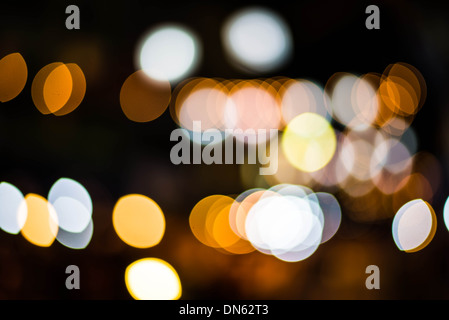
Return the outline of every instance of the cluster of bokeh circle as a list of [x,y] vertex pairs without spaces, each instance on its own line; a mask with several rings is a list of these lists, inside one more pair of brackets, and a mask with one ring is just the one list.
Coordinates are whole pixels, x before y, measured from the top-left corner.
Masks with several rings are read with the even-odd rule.
[[[302,261],[312,255],[321,244],[331,239],[339,229],[343,209],[333,192],[342,192],[341,198],[356,203],[363,216],[352,213],[354,219],[366,221],[395,216],[392,222],[393,239],[399,249],[408,252],[416,252],[431,242],[436,230],[436,216],[431,204],[440,183],[439,162],[431,154],[417,151],[417,139],[411,124],[426,100],[427,89],[423,76],[415,67],[403,62],[389,64],[382,73],[373,72],[360,75],[344,72],[334,73],[323,86],[309,79],[294,79],[280,76],[263,79],[230,79],[191,77],[200,63],[203,54],[200,38],[187,27],[177,24],[165,24],[151,29],[137,45],[135,63],[138,69],[124,81],[119,94],[120,105],[125,116],[131,121],[145,123],[157,119],[168,109],[175,124],[189,133],[195,130],[194,121],[201,122],[201,131],[216,129],[223,133],[223,139],[235,139],[245,144],[271,143],[273,139],[279,139],[281,148],[277,160],[278,171],[272,175],[254,178],[249,169],[242,164],[242,179],[255,186],[261,178],[266,188],[252,187],[238,195],[211,195],[199,200],[190,212],[189,223],[193,235],[203,244],[229,254],[247,254],[256,250],[288,262]],[[23,195],[18,188],[7,182],[0,183],[0,228],[10,234],[21,234],[33,245],[48,247],[56,240],[67,248],[82,249],[88,246],[94,232],[92,199],[82,184],[70,178],[60,178],[50,189],[47,198],[34,194]],[[286,22],[273,11],[261,8],[247,8],[229,17],[222,29],[223,46],[231,64],[250,75],[275,71],[292,57],[292,37]],[[43,67],[33,78],[31,93],[36,108],[43,114],[65,115],[75,110],[83,101],[86,90],[86,80],[80,67],[74,63],[54,62]],[[130,246],[141,249],[156,246],[165,234],[165,217],[158,204],[146,196],[138,194],[128,194],[118,200],[112,213],[114,229],[121,240]],[[177,299],[182,295],[181,282],[175,269],[167,262],[157,258],[144,258],[130,264],[125,272],[125,283],[132,297],[136,299]],[[19,53],[13,53],[0,59],[0,102],[6,102],[15,98],[24,89],[28,76],[26,62]],[[226,135],[226,129],[255,130],[278,130],[279,136],[244,140],[238,135]],[[449,229],[449,199],[444,208],[444,220]],[[192,143],[203,144],[208,142],[193,140],[192,135],[187,134]],[[312,190],[325,189],[330,192],[316,192]]]

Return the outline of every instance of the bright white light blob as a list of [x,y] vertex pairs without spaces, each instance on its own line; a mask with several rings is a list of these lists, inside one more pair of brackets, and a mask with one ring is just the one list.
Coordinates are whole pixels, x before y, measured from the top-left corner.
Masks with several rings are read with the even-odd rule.
[[62,229],[59,229],[56,239],[58,242],[67,247],[73,249],[83,249],[87,247],[90,242],[92,238],[93,232],[93,222],[91,219],[89,223],[85,229],[78,233],[69,232]]
[[428,203],[420,199],[416,199],[409,202],[402,206],[395,215],[392,226],[392,231],[394,240],[399,249],[403,251],[410,252],[418,251],[426,246],[432,239],[436,230],[436,217],[434,211]]
[[254,72],[266,72],[271,71],[281,66],[290,57],[292,50],[292,41],[290,31],[287,25],[282,18],[275,13],[267,9],[254,7],[255,8],[247,8],[238,12],[229,18],[222,31],[222,37],[225,48],[230,57],[240,66]]
[[176,300],[180,298],[182,292],[180,279],[174,268],[166,262],[162,260],[154,258],[146,258],[135,261],[127,267],[125,274],[125,280],[127,288],[132,297],[137,300]]
[[321,238],[321,223],[316,215],[312,213],[308,200],[297,197],[288,195],[284,196],[279,195],[263,198],[251,207],[246,220],[245,228],[248,239],[259,251],[265,252],[268,250],[274,255],[281,259],[288,252],[300,252],[319,245]]
[[8,233],[14,234],[18,234],[24,225],[27,217],[27,207],[26,202],[23,195],[19,189],[13,185],[3,181],[0,185],[0,228]]
[[175,81],[179,80],[192,72],[198,64],[201,53],[201,48],[196,36],[189,30],[183,26],[173,25],[165,25],[152,30],[144,39],[138,49],[138,66],[150,77],[156,80],[163,81],[161,80]]
[[49,192],[48,200],[56,211],[58,218],[60,228],[66,231],[74,233],[82,232],[88,225],[91,219],[92,213],[92,200],[87,190],[78,182],[69,178],[61,178],[54,183]]

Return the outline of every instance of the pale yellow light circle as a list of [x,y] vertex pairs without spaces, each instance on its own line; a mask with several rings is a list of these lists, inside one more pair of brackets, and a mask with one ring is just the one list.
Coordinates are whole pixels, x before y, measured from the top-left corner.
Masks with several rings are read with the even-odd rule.
[[296,116],[287,126],[282,138],[281,143],[284,153],[289,163],[299,170],[310,172],[316,171],[327,165],[334,155],[336,148],[336,135],[330,123],[323,117],[314,113],[307,112]]
[[58,221],[56,212],[52,205],[42,196],[35,194],[29,194],[25,196],[28,213],[25,223],[21,231],[22,235],[32,244],[43,247],[49,247],[54,241],[58,232]]
[[145,196],[138,194],[130,194],[119,199],[114,208],[113,213],[113,225],[116,232],[123,241],[129,245],[138,248],[148,248],[157,245],[161,240],[165,231],[165,219],[162,210],[155,201]]
[[128,291],[133,298],[137,300],[176,300],[180,298],[182,293],[181,281],[175,269],[165,261],[157,258],[144,258],[134,262],[127,267],[125,273],[125,281]]

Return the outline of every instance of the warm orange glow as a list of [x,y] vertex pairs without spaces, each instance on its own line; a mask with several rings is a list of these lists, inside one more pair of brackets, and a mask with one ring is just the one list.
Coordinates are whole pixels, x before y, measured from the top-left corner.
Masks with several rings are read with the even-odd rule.
[[123,84],[120,93],[120,104],[123,111],[127,118],[136,122],[146,122],[154,120],[161,116],[167,108],[171,98],[171,87],[169,81],[156,81],[147,76],[144,71],[140,70],[130,75]]
[[115,230],[119,237],[126,243],[131,246],[138,248],[148,248],[157,245],[161,240],[165,231],[165,218],[161,209],[155,201],[145,196],[138,194],[130,194],[120,198],[114,207],[112,219]]
[[54,241],[58,232],[58,221],[56,212],[51,204],[46,199],[39,195],[35,194],[29,194],[25,196],[26,203],[28,210],[28,215],[25,224],[21,230],[22,235],[32,244],[43,247],[49,247]]
[[68,101],[70,97],[72,92],[73,84],[72,77],[70,71],[65,64],[63,64],[53,69],[47,77],[44,83],[43,90],[43,97],[46,105],[50,112],[53,113],[61,109]]
[[43,114],[48,114],[52,113],[58,116],[66,115],[76,109],[80,104],[84,98],[86,87],[86,81],[83,73],[79,66],[73,63],[65,64],[58,62],[45,65],[35,76],[32,83],[31,92],[33,101],[37,109]]
[[72,63],[69,63],[64,65],[66,66],[70,72],[72,78],[73,84],[72,91],[70,97],[67,102],[63,107],[58,110],[53,112],[55,115],[60,116],[68,114],[76,109],[80,105],[84,98],[86,90],[86,80],[83,72],[80,67],[76,64]]
[[26,63],[24,59],[20,53],[13,53],[3,57],[0,61],[0,102],[6,102],[15,98],[23,89],[25,85],[27,80],[28,72]]

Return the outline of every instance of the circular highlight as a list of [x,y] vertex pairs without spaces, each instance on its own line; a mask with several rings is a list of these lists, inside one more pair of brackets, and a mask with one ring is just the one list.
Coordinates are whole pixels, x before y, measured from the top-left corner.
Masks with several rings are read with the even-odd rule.
[[60,178],[51,186],[48,196],[48,200],[57,213],[60,228],[68,232],[77,233],[81,232],[89,225],[92,215],[92,201],[88,192],[82,184],[70,178]]
[[26,63],[24,59],[20,53],[13,53],[3,57],[0,61],[0,102],[6,102],[11,100],[18,96],[21,92],[25,86],[27,79],[28,75],[28,71]]
[[32,83],[31,91],[33,103],[42,114],[53,114],[59,116],[65,115],[75,110],[80,104],[84,98],[86,87],[86,81],[83,73],[78,65],[73,63],[65,64],[58,62],[45,65],[35,76]]
[[394,218],[392,228],[393,237],[396,244],[399,249],[406,252],[416,252],[427,246],[434,237],[436,230],[436,216],[434,211],[430,204],[420,199],[409,201],[399,209]]
[[122,197],[118,200],[113,210],[113,225],[116,232],[120,239],[129,245],[138,248],[148,248],[157,245],[161,240],[165,231],[165,217],[159,205],[153,200],[145,196],[138,194],[131,194]]
[[0,228],[8,233],[14,234],[18,234],[24,225],[27,217],[27,206],[24,197],[22,193],[18,188],[13,185],[3,181],[0,185]]
[[334,155],[336,148],[336,136],[332,127],[328,121],[318,114],[306,112],[295,117],[287,126],[282,137],[281,144],[284,154],[289,163],[299,170],[310,172],[316,171],[327,165]]
[[45,247],[49,247],[54,241],[58,232],[58,221],[56,212],[51,204],[46,199],[39,195],[35,194],[29,194],[25,196],[26,205],[28,209],[28,213],[26,221],[21,231],[22,235],[31,243],[37,246]]
[[132,121],[139,122],[146,122],[154,120],[161,116],[168,107],[171,97],[171,87],[169,81],[156,81],[147,76],[147,75],[143,70],[139,70],[130,75],[123,84],[120,93],[120,103],[122,110],[127,118]]
[[182,293],[182,288],[180,279],[175,269],[169,264],[163,260],[155,258],[144,258],[134,262],[127,267],[125,273],[125,281],[129,294],[136,300],[176,300],[180,298]]
[[185,27],[174,25],[165,25],[151,31],[145,38],[138,51],[139,59],[138,58],[140,68],[149,76],[154,79],[160,81],[176,81],[188,75],[194,70],[198,63],[201,50],[199,43],[195,35]]
[[268,72],[280,67],[285,63],[292,53],[292,41],[290,31],[284,20],[274,12],[263,8],[252,7],[240,11],[229,18],[222,30],[222,37],[226,51],[233,62],[242,69],[253,72]]

